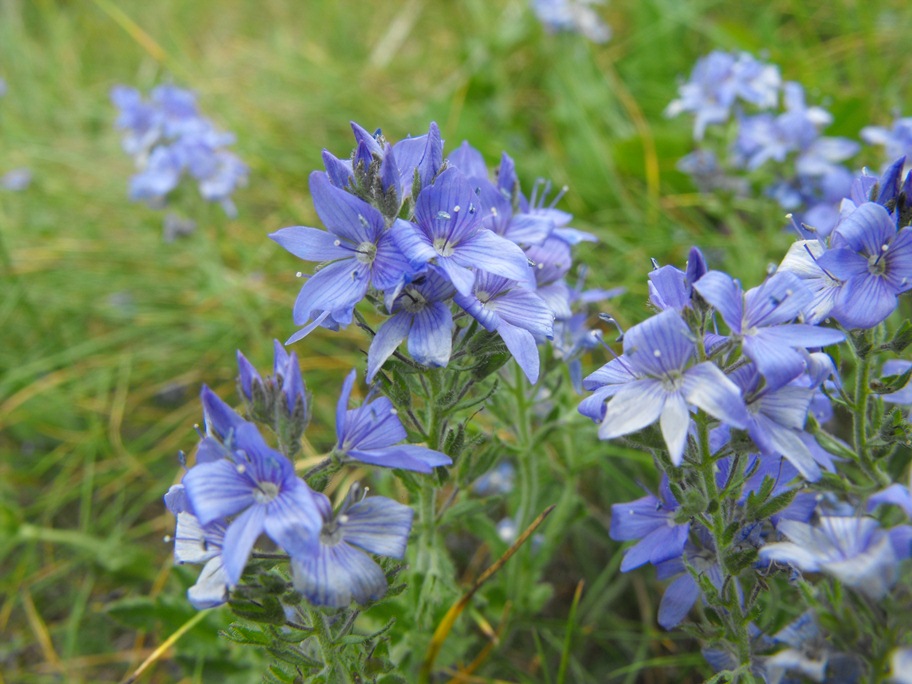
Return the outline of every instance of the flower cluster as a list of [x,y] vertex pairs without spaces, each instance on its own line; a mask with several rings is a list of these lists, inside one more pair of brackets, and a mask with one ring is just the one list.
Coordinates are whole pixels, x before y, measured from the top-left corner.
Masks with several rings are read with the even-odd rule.
[[869,126],[862,129],[860,133],[862,140],[869,144],[883,146],[885,151],[885,156],[889,159],[894,159],[901,156],[907,157],[912,154],[912,117],[900,117],[895,120],[890,128],[875,126]]
[[[841,164],[858,153],[859,144],[845,138],[821,136],[821,130],[832,122],[832,116],[822,108],[806,105],[804,89],[799,83],[782,81],[778,67],[760,62],[747,53],[734,54],[718,51],[699,59],[688,82],[679,87],[679,97],[666,108],[666,116],[688,113],[694,116],[694,138],[702,146],[679,162],[679,169],[690,174],[703,190],[727,189],[744,194],[749,186],[740,175],[772,166],[774,171],[765,191],[786,210],[800,214],[799,220],[826,235],[837,222],[839,200],[848,194],[852,178],[851,171]],[[720,134],[707,143],[704,139],[710,125]],[[734,139],[734,145],[724,149],[729,139]],[[728,159],[720,162],[719,153],[724,153]]]
[[122,144],[124,151],[134,159],[138,172],[130,180],[130,198],[136,201],[144,201],[156,208],[164,206],[167,197],[179,184],[185,173],[197,182],[200,195],[207,201],[219,203],[230,217],[236,216],[236,210],[231,197],[236,188],[247,183],[248,168],[236,155],[226,148],[235,142],[232,134],[219,131],[209,119],[200,115],[194,92],[171,85],[153,88],[147,101],[138,90],[125,86],[115,86],[111,92],[111,100],[119,111],[117,125],[123,132]]
[[[230,590],[239,584],[258,538],[264,534],[289,557],[293,587],[314,605],[342,608],[354,601],[364,604],[381,598],[387,589],[386,575],[368,553],[402,559],[414,514],[409,507],[382,496],[366,497],[366,489],[354,485],[335,514],[328,498],[297,475],[293,464],[286,454],[269,446],[254,422],[245,420],[206,386],[201,393],[206,432],[197,449],[196,462],[166,496],[166,505],[176,517],[175,562],[205,565],[198,581],[188,592],[189,599],[198,609],[225,603]],[[354,370],[345,381],[337,411],[337,442],[322,469],[352,461],[390,468],[429,472],[436,466],[451,465],[451,458],[420,445],[400,444],[407,436],[388,399],[381,397],[350,410],[348,405],[355,378]],[[295,356],[276,343],[274,375],[265,380],[239,352],[239,386],[251,416],[273,428],[282,446],[298,442],[307,422],[306,393]]]
[[611,36],[611,29],[600,17],[592,6],[602,4],[604,0],[531,0],[531,7],[536,16],[549,32],[556,33],[561,32],[578,33],[595,43],[603,43],[609,40]]
[[[373,135],[352,123],[357,146],[346,161],[324,152],[325,171],[314,171],[309,178],[315,209],[326,229],[303,226],[284,228],[269,236],[296,257],[323,265],[303,284],[294,307],[294,322],[302,327],[287,343],[298,341],[320,326],[335,330],[352,322],[357,304],[366,298],[376,303],[386,317],[379,326],[368,351],[367,377],[370,382],[404,341],[413,362],[426,367],[444,367],[477,328],[497,334],[532,383],[541,371],[537,343],[554,337],[555,321],[571,321],[574,303],[584,303],[582,294],[566,285],[565,278],[572,266],[571,245],[595,238],[568,225],[572,216],[546,203],[547,191],[535,192],[529,199],[522,193],[512,160],[505,153],[495,174],[491,177],[481,154],[465,142],[446,157],[438,128],[432,123],[427,134],[391,144],[379,133]],[[577,323],[571,345],[582,344],[583,324]],[[478,326],[456,325],[468,315]],[[576,351],[567,350],[566,357],[571,361]]]
[[[603,440],[623,437],[654,454],[663,474],[658,493],[612,507],[611,538],[637,542],[624,553],[622,572],[652,563],[660,579],[671,579],[660,604],[658,622],[668,630],[682,622],[699,598],[714,609],[729,631],[744,641],[746,616],[756,614],[760,583],[750,575],[784,573],[807,580],[816,573],[831,577],[868,600],[885,601],[897,582],[900,562],[912,557],[912,497],[908,485],[892,481],[875,461],[890,456],[895,445],[907,445],[911,431],[898,410],[875,425],[879,435],[869,442],[863,427],[855,431],[853,448],[821,429],[839,408],[868,416],[872,389],[889,404],[912,405],[912,362],[893,358],[882,365],[882,379],[868,383],[874,339],[880,352],[901,352],[911,341],[903,328],[888,341],[881,326],[912,286],[912,217],[908,201],[912,174],[902,177],[903,157],[879,177],[865,175],[854,180],[828,238],[797,241],[779,267],[758,286],[747,290],[727,273],[710,269],[698,249],[692,249],[685,271],[666,265],[649,274],[650,303],[657,313],[623,333],[623,352],[583,380],[592,395],[580,404],[580,412],[600,423],[598,433]],[[780,681],[788,673],[803,673],[821,682],[829,667],[861,672],[863,660],[830,647],[812,612],[770,637],[751,624],[751,671],[768,681]],[[822,349],[850,339],[862,382],[854,399],[843,390],[835,361]],[[706,649],[707,659],[720,670],[746,665],[724,646]],[[858,490],[846,485],[835,495],[826,480],[862,481]],[[886,506],[900,509],[902,518],[880,514]],[[837,322],[843,330],[823,325]]]

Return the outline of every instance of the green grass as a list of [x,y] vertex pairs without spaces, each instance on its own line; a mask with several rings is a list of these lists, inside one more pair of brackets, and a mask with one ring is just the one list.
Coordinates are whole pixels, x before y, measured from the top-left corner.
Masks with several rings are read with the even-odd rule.
[[[344,156],[351,147],[349,120],[382,129],[392,140],[426,131],[429,120],[437,120],[450,149],[467,138],[494,164],[504,149],[514,157],[526,189],[540,175],[571,187],[562,205],[576,215],[576,226],[597,232],[602,244],[578,250],[599,285],[629,288],[612,312],[627,326],[643,318],[649,257],[681,264],[691,243],[703,245],[719,267],[733,268],[747,282],[756,282],[790,239],[778,231],[778,209],[761,197],[730,207],[700,198],[673,165],[690,147],[689,121],[663,119],[662,111],[697,57],[715,48],[763,51],[837,116],[831,133],[854,136],[862,125],[889,123],[891,109],[908,107],[912,69],[907,44],[912,8],[906,2],[774,2],[736,7],[726,2],[614,1],[603,10],[616,36],[602,47],[572,36],[546,36],[522,2],[344,1],[187,2],[0,0],[0,73],[10,90],[0,101],[0,172],[27,165],[36,178],[27,192],[0,194],[0,673],[0,682],[118,682],[191,615],[180,594],[190,575],[174,572],[164,536],[172,530],[160,496],[180,474],[176,453],[194,448],[200,383],[232,396],[235,348],[262,368],[271,364],[271,339],[289,336],[298,263],[265,237],[282,226],[317,223],[307,192],[307,174],[319,167],[322,147]],[[544,467],[583,487],[572,508],[550,522],[555,560],[547,572],[554,594],[541,620],[520,619],[478,674],[538,682],[543,668],[557,673],[568,636],[567,616],[577,581],[585,579],[566,662],[568,681],[682,681],[706,673],[691,644],[679,634],[662,634],[653,622],[659,594],[649,573],[620,577],[618,546],[606,540],[609,505],[638,496],[636,482],[654,479],[649,460],[575,435],[562,446],[590,451],[567,462],[556,439]],[[251,167],[250,186],[236,195],[240,216],[233,221],[187,194],[185,207],[200,223],[196,234],[171,244],[161,242],[161,214],[126,200],[130,162],[121,151],[107,91],[118,82],[146,89],[166,80],[197,90],[202,110],[237,137],[236,151]],[[297,348],[316,409],[308,438],[319,451],[332,441],[332,409],[344,371],[363,362],[358,335],[317,333]],[[211,654],[220,652],[227,664],[250,662],[250,657],[214,640],[222,616],[208,616],[145,681],[223,681]],[[143,619],[110,611],[123,600],[153,595],[160,601]]]

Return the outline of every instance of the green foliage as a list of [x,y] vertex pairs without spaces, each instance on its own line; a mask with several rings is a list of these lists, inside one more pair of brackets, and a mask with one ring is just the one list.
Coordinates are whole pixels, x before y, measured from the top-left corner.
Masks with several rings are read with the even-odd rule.
[[[539,175],[571,187],[562,205],[603,242],[582,253],[594,285],[628,287],[609,307],[625,325],[642,319],[648,257],[680,265],[691,243],[701,242],[717,268],[736,264],[745,281],[762,274],[787,240],[758,217],[778,217],[779,210],[765,197],[731,205],[700,197],[673,164],[690,147],[689,123],[661,117],[680,77],[711,48],[763,50],[837,115],[833,133],[855,136],[861,125],[887,123],[885,113],[907,101],[909,3],[858,4],[675,2],[610,3],[604,11],[616,37],[604,47],[589,46],[576,36],[546,36],[523,2],[401,3],[309,2],[83,2],[0,0],[0,73],[10,88],[0,100],[0,172],[27,165],[36,179],[23,193],[0,192],[0,619],[4,678],[21,683],[121,681],[192,615],[181,594],[191,580],[187,569],[170,569],[170,548],[160,540],[174,530],[160,496],[182,474],[175,455],[194,446],[198,387],[205,381],[227,399],[233,385],[235,348],[262,369],[271,363],[271,338],[287,339],[300,265],[264,237],[284,225],[317,223],[306,193],[308,172],[320,166],[321,147],[343,155],[351,148],[349,119],[399,139],[437,119],[449,146],[470,138],[493,163],[504,148],[514,157],[526,190]],[[517,467],[536,459],[524,489],[484,502],[466,492],[504,453],[477,440],[497,407],[447,402],[451,409],[478,415],[449,426],[444,448],[458,458],[455,500],[440,515],[448,536],[434,540],[449,564],[425,568],[417,557],[409,562],[436,577],[476,577],[479,564],[506,549],[493,524],[507,514],[528,520],[545,506],[560,501],[536,549],[524,548],[476,598],[479,617],[504,633],[495,642],[476,619],[463,619],[441,653],[441,667],[457,668],[494,644],[476,674],[515,681],[546,681],[563,667],[568,681],[697,681],[709,674],[693,644],[653,627],[657,587],[619,575],[620,551],[605,535],[609,505],[641,495],[637,483],[656,484],[652,457],[645,451],[597,442],[592,427],[572,412],[576,397],[565,382],[543,419],[526,412],[533,430],[521,440],[515,415],[504,427]],[[183,208],[198,221],[197,232],[170,245],[161,241],[161,213],[126,200],[130,162],[120,150],[107,90],[119,82],[145,88],[167,81],[194,88],[218,125],[237,134],[237,152],[252,167],[250,187],[239,192],[236,221],[187,192]],[[229,609],[214,610],[142,676],[146,682],[250,682],[268,669],[267,681],[296,682],[298,667],[284,660],[269,664],[213,634],[221,627],[231,641],[275,636],[276,605],[263,607],[267,623],[229,623]],[[314,404],[302,456],[310,460],[333,444],[332,419],[340,378],[351,365],[363,364],[363,339],[355,331],[313,334],[301,359]],[[421,661],[431,628],[457,595],[451,589],[425,610],[421,629],[406,615],[374,649],[377,681],[397,681],[384,663]],[[488,379],[507,359],[497,337],[479,333],[484,359],[470,373]],[[418,382],[393,372],[389,392],[398,406],[411,407]],[[402,489],[379,476],[372,486],[416,503],[422,485],[406,473]],[[358,636],[379,629],[399,610],[392,600],[356,631]],[[588,580],[572,626],[567,619],[578,579]],[[885,344],[898,355],[910,344],[908,326]],[[572,627],[574,652],[564,667],[564,643]],[[584,360],[587,371],[605,359],[597,354]]]

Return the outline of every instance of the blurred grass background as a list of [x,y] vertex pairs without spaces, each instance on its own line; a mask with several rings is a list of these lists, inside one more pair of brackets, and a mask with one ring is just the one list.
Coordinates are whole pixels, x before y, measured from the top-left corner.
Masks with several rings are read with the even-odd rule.
[[[306,185],[324,147],[343,157],[352,148],[349,120],[398,140],[438,121],[450,151],[466,138],[494,165],[503,149],[514,157],[526,191],[537,176],[571,188],[560,206],[576,214],[575,226],[598,233],[602,243],[577,252],[591,267],[592,285],[628,287],[611,311],[627,326],[643,318],[649,257],[681,264],[691,243],[703,245],[713,262],[754,284],[792,239],[779,231],[781,211],[763,197],[723,204],[698,195],[673,164],[690,149],[690,121],[663,119],[663,110],[698,57],[713,49],[743,49],[766,57],[836,116],[827,133],[856,138],[862,125],[889,123],[895,110],[910,114],[912,7],[907,2],[787,1],[737,5],[717,0],[615,0],[599,9],[615,36],[601,47],[575,35],[546,35],[523,0],[241,2],[0,0],[0,75],[9,87],[0,104],[0,173],[23,166],[35,173],[31,188],[0,195],[0,682],[118,682],[192,614],[181,594],[193,574],[174,571],[165,537],[172,529],[160,497],[180,474],[176,454],[193,448],[201,382],[232,398],[236,348],[264,370],[271,364],[271,339],[288,337],[300,263],[265,237],[287,224],[317,225]],[[638,482],[655,482],[648,459],[614,451],[581,430],[565,445],[579,453],[570,469],[585,486],[555,532],[564,542],[545,574],[555,588],[544,619],[516,624],[475,677],[548,682],[570,629],[573,644],[570,681],[684,681],[707,673],[692,645],[654,626],[659,594],[647,572],[620,577],[618,547],[606,539],[609,506],[639,496]],[[228,221],[217,208],[189,200],[183,208],[199,222],[195,234],[168,245],[161,238],[162,214],[126,199],[131,162],[121,150],[108,91],[119,82],[147,90],[168,81],[197,91],[202,112],[238,137],[235,150],[251,168],[250,185],[235,195],[240,217]],[[226,616],[216,611],[195,628],[143,681],[257,681],[254,657],[216,640]],[[332,443],[332,410],[344,372],[362,360],[357,335],[317,332],[296,348],[316,407],[308,438],[318,451]],[[112,606],[147,595],[158,597],[152,612],[118,617]],[[580,578],[587,582],[574,624],[567,624],[570,599]]]

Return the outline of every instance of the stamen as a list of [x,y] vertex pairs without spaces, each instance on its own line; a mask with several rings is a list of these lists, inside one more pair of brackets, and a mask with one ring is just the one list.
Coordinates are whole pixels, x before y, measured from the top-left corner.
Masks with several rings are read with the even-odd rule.
[[625,334],[619,322],[607,313],[600,313],[598,317],[601,320],[614,326],[617,330],[619,334],[618,339],[617,337],[616,342],[622,342]]
[[806,243],[803,246],[805,250],[808,254],[812,260],[825,275],[831,279],[836,282],[842,282],[834,276],[823,267],[820,264],[818,258],[814,255]]

